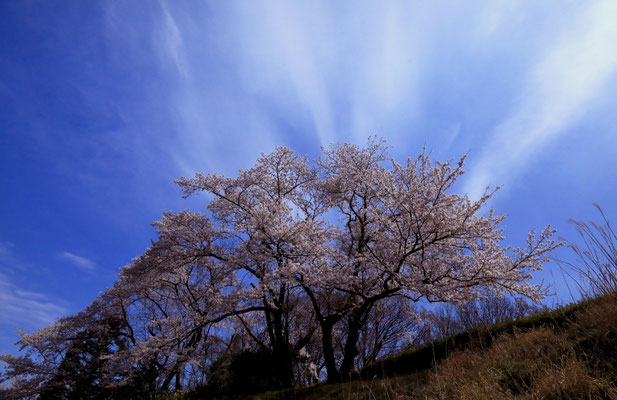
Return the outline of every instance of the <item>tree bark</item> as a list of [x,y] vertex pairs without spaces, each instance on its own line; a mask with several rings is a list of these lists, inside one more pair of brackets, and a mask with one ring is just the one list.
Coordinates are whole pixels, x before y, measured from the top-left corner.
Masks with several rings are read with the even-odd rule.
[[325,365],[327,374],[327,381],[331,383],[341,382],[341,377],[338,370],[334,353],[333,339],[332,335],[333,327],[334,323],[329,320],[321,321],[323,352]]
[[340,375],[343,381],[349,380],[351,377],[351,372],[353,368],[355,359],[359,353],[357,347],[357,342],[359,338],[359,334],[361,327],[358,316],[353,316],[350,320],[348,328],[349,329],[344,348],[344,354],[340,369]]

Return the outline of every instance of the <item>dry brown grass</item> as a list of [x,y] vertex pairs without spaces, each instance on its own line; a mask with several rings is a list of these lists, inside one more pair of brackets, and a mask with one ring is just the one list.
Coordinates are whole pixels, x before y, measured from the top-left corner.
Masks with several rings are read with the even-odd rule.
[[417,393],[418,398],[437,399],[509,399],[531,390],[536,378],[544,367],[543,361],[556,357],[562,351],[562,344],[556,338],[553,332],[548,329],[538,329],[527,333],[519,333],[497,339],[490,348],[483,351],[477,351],[470,350],[454,354],[444,362],[436,367],[429,380],[434,383],[425,386]]
[[574,400],[581,399],[613,399],[617,398],[617,392],[612,388],[608,387],[608,385],[592,375],[586,365],[574,356],[572,355],[556,362],[544,369],[535,381],[532,392],[526,397],[536,399],[570,399]]
[[454,354],[432,370],[427,384],[419,388],[415,393],[416,399],[617,399],[617,389],[614,385],[614,377],[617,364],[617,301],[609,298],[590,305],[565,326],[560,328],[542,328],[503,336],[496,340],[490,348],[483,350],[470,350]]

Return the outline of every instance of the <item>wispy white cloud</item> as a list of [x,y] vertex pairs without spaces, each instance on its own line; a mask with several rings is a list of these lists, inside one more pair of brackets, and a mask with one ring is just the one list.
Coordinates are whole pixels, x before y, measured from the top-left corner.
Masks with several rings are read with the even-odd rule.
[[164,44],[165,51],[169,56],[181,76],[185,79],[189,79],[189,72],[185,54],[184,53],[184,45],[182,36],[174,17],[170,12],[165,2],[160,0],[161,9],[163,14],[163,29],[162,36],[164,39]]
[[0,274],[0,318],[1,324],[8,329],[38,329],[51,323],[60,317],[68,313],[68,309],[56,301],[54,301],[44,294],[37,292],[24,290],[19,287],[5,274]]
[[383,129],[385,120],[404,110],[402,115],[409,115],[414,107],[413,99],[418,96],[416,84],[420,79],[419,70],[423,59],[418,31],[420,23],[417,10],[406,2],[391,1],[381,4],[364,3],[362,7],[351,4],[313,2],[309,3],[266,2],[252,5],[235,14],[233,20],[233,29],[237,42],[233,49],[246,87],[289,106],[279,111],[300,115],[309,112],[316,137],[321,145],[351,137],[363,141],[377,129]]
[[501,184],[510,182],[550,143],[560,138],[585,115],[594,100],[604,95],[614,95],[605,88],[617,71],[617,52],[614,47],[617,42],[617,3],[610,1],[596,1],[588,6],[573,26],[569,27],[550,47],[531,70],[519,98],[510,114],[496,128],[484,147],[480,158],[473,167],[464,189],[472,198],[478,198],[488,184]]
[[59,252],[57,256],[69,262],[73,265],[83,270],[90,272],[94,270],[96,266],[95,262],[83,256],[78,255],[67,251]]
[[27,289],[16,281],[18,277],[21,282],[27,272],[26,267],[15,253],[14,244],[10,242],[0,242],[0,266],[3,270],[0,274],[0,337],[14,337],[14,329],[38,329],[52,322],[62,315],[66,315],[68,311],[67,307],[60,301],[52,299],[44,293]]

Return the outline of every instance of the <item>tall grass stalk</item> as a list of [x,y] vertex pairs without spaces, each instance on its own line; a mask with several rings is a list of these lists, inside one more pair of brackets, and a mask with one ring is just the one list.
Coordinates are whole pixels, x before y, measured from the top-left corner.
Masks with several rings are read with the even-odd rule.
[[[578,259],[576,263],[559,260],[559,264],[567,266],[568,273],[576,282],[583,298],[591,298],[606,295],[617,295],[617,236],[604,212],[598,204],[594,203],[605,224],[598,224],[594,221],[582,222],[571,219],[570,222],[576,225],[577,231],[583,243],[575,243],[566,239],[568,247],[577,255]],[[577,275],[582,278],[582,282],[578,281],[572,274]]]

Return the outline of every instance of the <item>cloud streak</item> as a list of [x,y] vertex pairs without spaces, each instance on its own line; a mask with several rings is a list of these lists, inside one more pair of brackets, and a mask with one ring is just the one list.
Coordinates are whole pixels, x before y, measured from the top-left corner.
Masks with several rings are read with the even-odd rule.
[[419,11],[403,2],[392,1],[379,6],[368,4],[362,7],[323,3],[274,3],[256,4],[234,15],[234,27],[239,27],[233,35],[236,39],[235,54],[246,87],[269,98],[274,98],[288,106],[278,111],[296,115],[306,113],[310,115],[313,134],[322,146],[347,136],[363,142],[366,137],[403,109],[411,109],[416,96],[422,57],[416,22]]
[[58,301],[49,298],[46,294],[36,291],[24,289],[23,285],[18,285],[15,281],[15,277],[23,278],[27,272],[28,267],[22,264],[15,254],[13,242],[0,242],[0,266],[4,272],[0,272],[0,338],[14,337],[14,329],[39,329],[53,322],[58,318],[68,313],[68,309]]
[[464,189],[472,198],[478,198],[488,184],[499,184],[511,182],[552,142],[563,137],[573,125],[577,123],[588,110],[594,100],[606,93],[606,84],[614,77],[617,70],[617,53],[614,48],[617,41],[617,3],[608,1],[597,1],[588,7],[575,24],[554,43],[531,70],[516,105],[509,115],[495,129],[476,164],[472,166],[472,171]]
[[74,266],[85,271],[91,272],[95,270],[96,265],[93,261],[85,257],[77,255],[73,253],[67,251],[63,251],[58,254],[58,258],[59,257],[69,262]]
[[68,309],[64,306],[48,298],[45,294],[38,292],[24,290],[14,284],[10,278],[4,274],[0,274],[0,304],[3,304],[0,308],[0,323],[10,329],[38,329],[53,322],[58,318],[68,313]]

